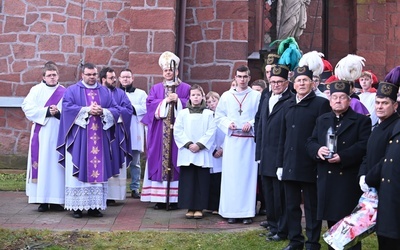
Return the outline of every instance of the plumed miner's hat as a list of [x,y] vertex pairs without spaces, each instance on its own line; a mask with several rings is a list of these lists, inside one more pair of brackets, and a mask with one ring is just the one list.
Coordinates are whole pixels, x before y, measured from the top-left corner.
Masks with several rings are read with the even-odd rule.
[[274,76],[278,76],[283,78],[287,80],[288,79],[289,69],[287,66],[283,65],[273,65],[271,69],[271,77]]
[[166,51],[162,53],[159,59],[159,65],[162,69],[166,69],[172,67],[170,66],[174,66],[170,63],[173,61],[175,61],[175,65],[173,65],[177,68],[179,67],[180,59],[173,53],[169,51]]
[[324,92],[326,90],[330,90],[330,84],[319,84],[317,88],[322,92]]
[[329,84],[330,86],[330,93],[332,94],[336,92],[341,92],[347,94],[348,96],[350,95],[350,91],[351,87],[350,81],[344,80],[337,80],[339,81],[335,81]]
[[313,71],[310,70],[308,66],[299,66],[295,68],[294,71],[293,79],[295,79],[299,76],[303,75],[308,76],[312,81],[313,77]]
[[385,82],[380,82],[378,86],[377,92],[376,95],[378,97],[387,97],[396,102],[397,98],[397,95],[399,87],[391,83]]
[[377,93],[376,95],[379,96],[388,97],[394,101],[398,100],[397,99],[397,95],[400,83],[400,66],[397,66],[391,70],[385,77],[384,82],[379,83]]
[[274,65],[278,64],[278,62],[280,57],[279,55],[274,53],[269,53],[271,54],[268,54],[266,61],[266,65]]
[[299,61],[298,65],[299,66],[294,69],[294,74],[293,79],[296,79],[298,76],[303,75],[307,76],[312,80],[314,75],[319,76],[323,71],[324,66],[322,60],[323,54],[319,52],[315,51],[311,51],[304,54]]
[[298,66],[298,63],[302,55],[302,54],[296,41],[294,37],[289,37],[283,40],[277,40],[271,43],[270,46],[278,42],[279,44],[277,51],[277,53],[280,57],[279,56],[278,64],[282,65],[286,65],[289,69],[291,71],[296,67]]
[[333,75],[333,67],[329,61],[325,59],[322,59],[324,66],[323,72],[320,75],[321,82],[325,82],[326,80],[327,79]]
[[357,55],[349,54],[347,56],[343,58],[336,64],[335,69],[335,76],[340,80],[354,81],[360,77],[362,73],[363,68],[365,65],[365,58],[362,57]]

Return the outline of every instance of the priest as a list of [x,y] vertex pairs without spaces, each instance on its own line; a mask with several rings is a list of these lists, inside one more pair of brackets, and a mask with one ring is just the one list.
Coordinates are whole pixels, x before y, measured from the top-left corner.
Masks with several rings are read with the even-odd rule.
[[120,112],[108,89],[97,82],[97,70],[96,66],[90,63],[85,63],[83,67],[82,80],[69,87],[65,93],[62,105],[62,113],[58,138],[57,149],[61,156],[59,162],[65,169],[66,180],[65,193],[65,209],[74,211],[73,218],[82,218],[82,211],[87,210],[89,216],[98,217],[104,216],[99,210],[106,210],[107,188],[107,183],[109,178],[119,172],[119,167],[111,163],[112,153],[110,149],[111,143],[115,136],[115,124],[119,118]]

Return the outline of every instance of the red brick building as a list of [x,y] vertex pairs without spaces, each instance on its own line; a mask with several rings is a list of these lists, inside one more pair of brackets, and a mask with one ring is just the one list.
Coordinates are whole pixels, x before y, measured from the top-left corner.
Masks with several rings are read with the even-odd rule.
[[[214,90],[220,93],[228,89],[236,67],[242,64],[247,64],[251,67],[253,79],[262,78],[263,53],[267,53],[269,42],[274,39],[274,3],[271,7],[266,0],[122,0],[15,0],[0,2],[0,138],[0,167],[24,165],[29,142],[30,124],[25,118],[19,106],[22,99],[33,85],[41,80],[41,68],[46,61],[53,60],[60,66],[60,81],[66,85],[76,82],[80,79],[79,65],[83,62],[92,62],[100,67],[108,65],[114,67],[118,73],[124,67],[130,67],[136,76],[135,85],[148,91],[152,84],[159,81],[161,73],[157,63],[159,55],[166,50],[173,51],[181,57],[180,76],[185,82],[201,84],[206,91]],[[328,60],[334,65],[341,58],[350,53],[366,57],[366,69],[371,69],[381,80],[388,71],[399,63],[397,56],[400,51],[399,41],[400,37],[399,17],[400,4],[393,0],[350,1],[346,0],[313,0],[307,10],[307,28],[298,41],[302,51],[317,50],[323,52]]]

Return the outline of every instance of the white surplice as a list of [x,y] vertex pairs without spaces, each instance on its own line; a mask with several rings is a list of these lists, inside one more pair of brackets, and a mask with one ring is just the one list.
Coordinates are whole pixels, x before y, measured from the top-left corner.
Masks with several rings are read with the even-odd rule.
[[[38,174],[37,182],[33,182],[31,177],[31,147],[29,147],[27,165],[26,194],[29,198],[28,203],[35,203],[64,204],[65,190],[65,180],[64,169],[58,163],[59,155],[56,150],[59,125],[59,119],[52,117],[46,117],[48,107],[43,107],[59,85],[51,87],[42,82],[33,86],[21,105],[27,119],[33,122],[31,130],[30,143],[31,144],[32,137],[36,124],[42,125],[39,134],[39,151]],[[61,110],[62,98],[57,105],[58,109]]]
[[[174,126],[174,139],[178,149],[177,166],[188,166],[191,164],[205,168],[211,168],[212,166],[213,159],[211,148],[213,146],[215,138],[216,127],[212,110],[204,109],[202,113],[190,113],[188,108],[187,108],[180,111],[177,116]],[[188,149],[184,147],[186,143],[191,142],[195,143],[200,142],[205,148],[196,153],[193,153]]]
[[377,123],[379,119],[376,114],[375,107],[375,101],[376,93],[366,92],[359,94],[360,101],[368,110],[369,111],[372,125],[373,126]]
[[250,218],[255,216],[256,195],[256,191],[258,167],[255,158],[255,142],[253,137],[242,137],[232,136],[233,131],[228,128],[233,121],[237,127],[241,129],[246,122],[254,126],[254,119],[260,99],[260,93],[249,88],[241,92],[237,92],[233,89],[225,92],[220,99],[215,114],[216,121],[217,125],[225,134],[222,162],[221,193],[220,200],[219,213],[222,217],[229,218]]

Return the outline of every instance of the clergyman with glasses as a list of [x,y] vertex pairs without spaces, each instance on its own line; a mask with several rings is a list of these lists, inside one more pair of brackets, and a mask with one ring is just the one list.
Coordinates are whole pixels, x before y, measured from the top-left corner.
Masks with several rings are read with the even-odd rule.
[[111,142],[114,136],[113,129],[120,115],[117,105],[113,99],[109,90],[98,82],[98,75],[96,66],[90,63],[83,64],[82,80],[69,87],[65,93],[62,104],[62,112],[57,147],[60,157],[59,162],[65,169],[66,182],[65,185],[65,209],[73,211],[73,218],[82,218],[83,214],[82,211],[87,209],[87,215],[94,217],[102,217],[103,215],[99,210],[106,210],[107,188],[108,179],[116,172],[111,167],[119,167],[111,162],[112,157],[110,147]]
[[217,126],[222,130],[225,135],[224,148],[224,156],[222,162],[221,193],[220,199],[219,214],[223,217],[228,219],[228,223],[232,224],[238,222],[239,218],[245,224],[251,224],[255,214],[257,175],[257,162],[255,161],[254,120],[260,99],[260,93],[251,89],[248,85],[250,78],[250,71],[247,66],[243,65],[237,68],[235,78],[238,85],[235,89],[231,89],[223,93],[216,109],[215,115]]
[[58,164],[58,155],[56,151],[57,136],[60,122],[60,117],[62,98],[66,89],[59,83],[59,71],[54,62],[47,62],[43,69],[42,81],[38,84],[32,87],[22,103],[22,109],[27,119],[32,122],[32,126],[27,165],[27,170],[26,193],[28,197],[28,203],[39,203],[38,212],[45,212],[49,210],[63,211],[64,197],[64,170]]

